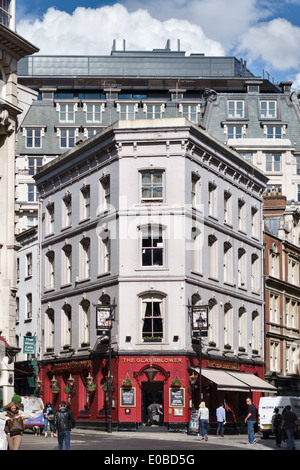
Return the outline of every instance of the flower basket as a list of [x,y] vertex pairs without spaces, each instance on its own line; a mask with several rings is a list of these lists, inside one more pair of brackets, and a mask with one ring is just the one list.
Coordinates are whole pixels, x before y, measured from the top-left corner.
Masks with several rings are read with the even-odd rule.
[[171,387],[176,388],[176,387],[180,387],[181,385],[181,380],[179,379],[174,379],[176,380],[172,380],[171,383]]
[[59,392],[59,387],[55,386],[51,387],[51,392],[54,394],[58,394]]
[[129,378],[125,378],[122,382],[122,387],[132,387],[132,380]]
[[91,393],[96,391],[97,387],[95,384],[89,384],[86,386],[86,390],[89,392],[91,392]]
[[67,386],[63,389],[66,394],[71,393],[71,388],[68,386]]
[[102,390],[105,392],[109,391],[108,390],[108,383],[106,382],[102,385],[101,386]]

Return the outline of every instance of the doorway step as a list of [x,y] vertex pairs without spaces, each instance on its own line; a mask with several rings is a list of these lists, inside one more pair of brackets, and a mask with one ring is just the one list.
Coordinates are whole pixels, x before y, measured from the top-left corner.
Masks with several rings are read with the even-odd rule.
[[167,433],[168,431],[168,430],[167,426],[154,426],[156,427],[148,426],[138,426],[137,432],[162,433]]

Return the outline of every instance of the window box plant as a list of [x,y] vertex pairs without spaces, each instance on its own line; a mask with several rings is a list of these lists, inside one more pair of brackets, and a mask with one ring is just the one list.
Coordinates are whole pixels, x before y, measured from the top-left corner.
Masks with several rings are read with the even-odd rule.
[[86,341],[82,341],[84,342],[81,342],[81,347],[85,348],[83,347],[89,347],[90,346],[90,342]]
[[47,353],[54,352],[54,347],[47,347],[46,350]]
[[241,352],[245,352],[246,350],[246,348],[242,346],[239,346],[238,351]]
[[216,342],[213,341],[209,341],[208,345],[211,347],[216,347]]
[[71,346],[69,344],[65,344],[63,347],[63,350],[69,350]]
[[143,341],[146,342],[161,342],[162,340],[162,338],[161,337],[149,336],[147,337],[143,337]]
[[229,344],[225,344],[224,347],[224,349],[229,350],[231,350],[231,345]]
[[252,349],[252,354],[254,355],[258,355],[259,353],[257,349]]

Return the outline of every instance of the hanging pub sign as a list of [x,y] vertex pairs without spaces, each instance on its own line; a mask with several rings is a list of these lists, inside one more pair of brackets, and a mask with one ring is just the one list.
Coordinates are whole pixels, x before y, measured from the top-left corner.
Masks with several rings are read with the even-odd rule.
[[208,329],[208,306],[192,306],[192,327],[193,331],[197,331],[206,330]]
[[23,349],[23,353],[26,354],[30,354],[35,355],[36,345],[36,338],[32,336],[25,336],[24,338]]
[[99,305],[100,306],[96,306],[96,329],[98,330],[102,330],[111,329],[112,325],[112,320],[113,320],[111,312],[111,306]]

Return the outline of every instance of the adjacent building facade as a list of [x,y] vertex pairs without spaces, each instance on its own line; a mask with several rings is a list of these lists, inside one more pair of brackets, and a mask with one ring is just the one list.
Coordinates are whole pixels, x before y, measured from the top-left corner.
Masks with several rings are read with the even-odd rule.
[[[0,139],[1,143],[0,156],[0,165],[1,169],[0,188],[2,196],[0,209],[2,220],[0,232],[0,288],[1,298],[0,315],[1,359],[0,382],[0,400],[7,402],[13,394],[14,388],[14,374],[13,357],[16,352],[15,326],[16,320],[16,294],[17,290],[16,275],[16,252],[17,246],[15,240],[15,218],[16,214],[15,171],[16,137],[18,116],[21,112],[17,98],[17,63],[21,58],[38,51],[37,49],[14,32],[14,1],[1,2],[0,11],[0,98]],[[9,356],[6,354],[9,349]]]
[[[202,335],[203,398],[212,409],[223,399],[238,418],[244,412],[246,393],[252,393],[256,403],[262,392],[274,392],[275,388],[264,381],[264,304],[262,278],[263,254],[262,223],[262,199],[268,178],[235,152],[215,139],[206,132],[183,118],[120,121],[44,166],[34,177],[42,203],[42,248],[41,255],[42,277],[42,356],[40,378],[44,400],[56,403],[61,398],[67,399],[80,425],[106,426],[108,417],[106,384],[112,376],[112,422],[119,429],[135,429],[147,423],[147,405],[156,400],[164,405],[163,422],[168,429],[186,429],[191,409],[199,400],[199,389],[195,391],[193,377],[199,373],[199,339],[194,337],[190,313],[194,306],[206,306],[208,310],[208,328]],[[115,314],[112,330],[112,356],[110,369],[109,350],[96,326],[96,306],[112,306]],[[88,387],[91,381],[97,386],[91,394]],[[129,389],[124,387],[124,379],[132,383]]]
[[300,253],[299,244],[300,227],[299,222],[299,210],[296,206],[286,208],[286,197],[279,192],[273,191],[264,196],[264,220],[265,230],[264,234],[265,246],[265,284],[266,306],[266,379],[276,386],[280,395],[287,395],[298,396],[300,388],[299,377],[299,315],[300,311],[299,270]]

